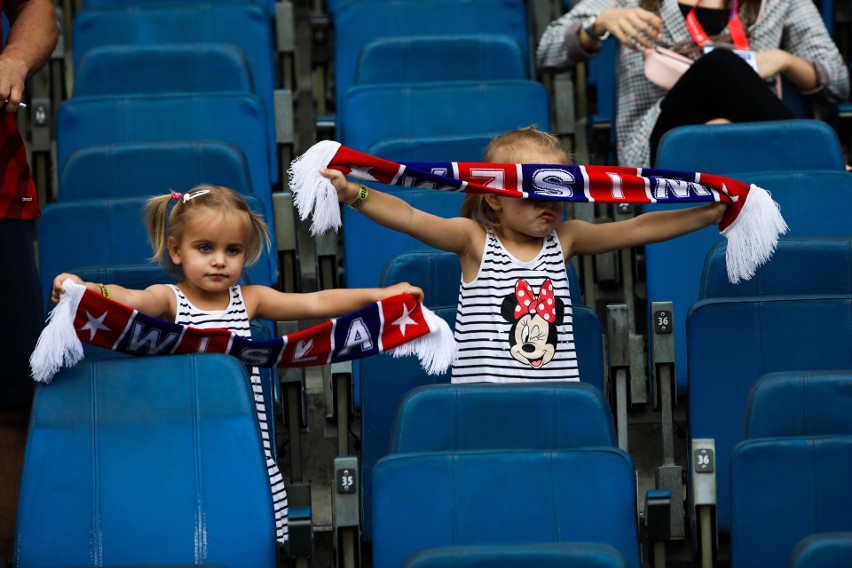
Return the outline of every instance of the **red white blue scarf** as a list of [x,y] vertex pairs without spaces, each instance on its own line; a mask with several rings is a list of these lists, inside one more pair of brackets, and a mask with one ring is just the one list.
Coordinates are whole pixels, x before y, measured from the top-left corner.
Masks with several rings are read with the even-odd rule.
[[319,173],[320,168],[334,168],[355,179],[405,187],[476,193],[489,193],[521,198],[589,203],[596,202],[619,203],[651,203],[726,202],[729,206],[720,225],[721,234],[728,239],[726,258],[729,278],[733,283],[753,277],[756,268],[771,258],[780,235],[788,229],[777,204],[764,189],[722,176],[704,173],[611,166],[570,166],[555,164],[505,164],[461,162],[423,163],[396,163],[353,150],[333,141],[322,141],[313,146],[291,164],[289,171],[290,187],[302,221],[312,214],[312,233],[317,234],[342,226],[336,191],[329,181]]
[[431,374],[444,372],[451,365],[455,352],[452,334],[447,323],[408,294],[393,296],[346,315],[282,337],[259,341],[244,338],[224,329],[200,329],[150,317],[66,279],[60,303],[51,311],[48,324],[42,333],[30,360],[33,377],[36,381],[48,383],[62,366],[73,366],[83,357],[82,341],[108,349],[136,356],[206,352],[232,354],[248,366],[269,367],[295,367],[314,366],[360,358],[388,351],[394,356],[417,355],[424,369]]

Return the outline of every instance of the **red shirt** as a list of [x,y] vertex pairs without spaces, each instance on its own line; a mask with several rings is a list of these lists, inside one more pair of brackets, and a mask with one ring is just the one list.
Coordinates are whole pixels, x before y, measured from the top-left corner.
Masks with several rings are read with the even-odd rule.
[[[26,151],[23,141],[18,130],[15,115],[0,110],[0,158],[0,219],[33,219],[40,216],[37,192],[27,160]],[[2,8],[2,0],[0,0],[0,8]]]

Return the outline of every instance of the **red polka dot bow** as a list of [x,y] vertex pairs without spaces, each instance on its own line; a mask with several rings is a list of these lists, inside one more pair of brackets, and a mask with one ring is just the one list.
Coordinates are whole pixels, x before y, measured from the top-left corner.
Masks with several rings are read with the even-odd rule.
[[528,313],[537,314],[543,318],[547,322],[552,323],[556,321],[555,310],[555,299],[551,280],[547,279],[542,283],[538,297],[535,296],[529,283],[524,280],[520,280],[516,283],[515,292],[517,301],[517,305],[514,311],[514,316],[516,320]]

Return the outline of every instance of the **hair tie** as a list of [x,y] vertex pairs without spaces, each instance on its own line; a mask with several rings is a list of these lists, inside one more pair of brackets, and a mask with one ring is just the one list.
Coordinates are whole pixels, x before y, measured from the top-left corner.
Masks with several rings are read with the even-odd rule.
[[170,194],[172,199],[176,200],[180,200],[182,196],[183,195],[179,192],[173,191]]

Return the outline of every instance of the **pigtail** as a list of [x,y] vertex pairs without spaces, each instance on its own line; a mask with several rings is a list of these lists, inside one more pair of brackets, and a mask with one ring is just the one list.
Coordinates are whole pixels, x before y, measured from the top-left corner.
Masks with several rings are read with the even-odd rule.
[[168,268],[172,268],[168,251],[168,241],[166,232],[168,208],[171,201],[175,199],[174,194],[168,194],[150,198],[146,203],[144,215],[144,220],[148,237],[154,253],[150,260]]

